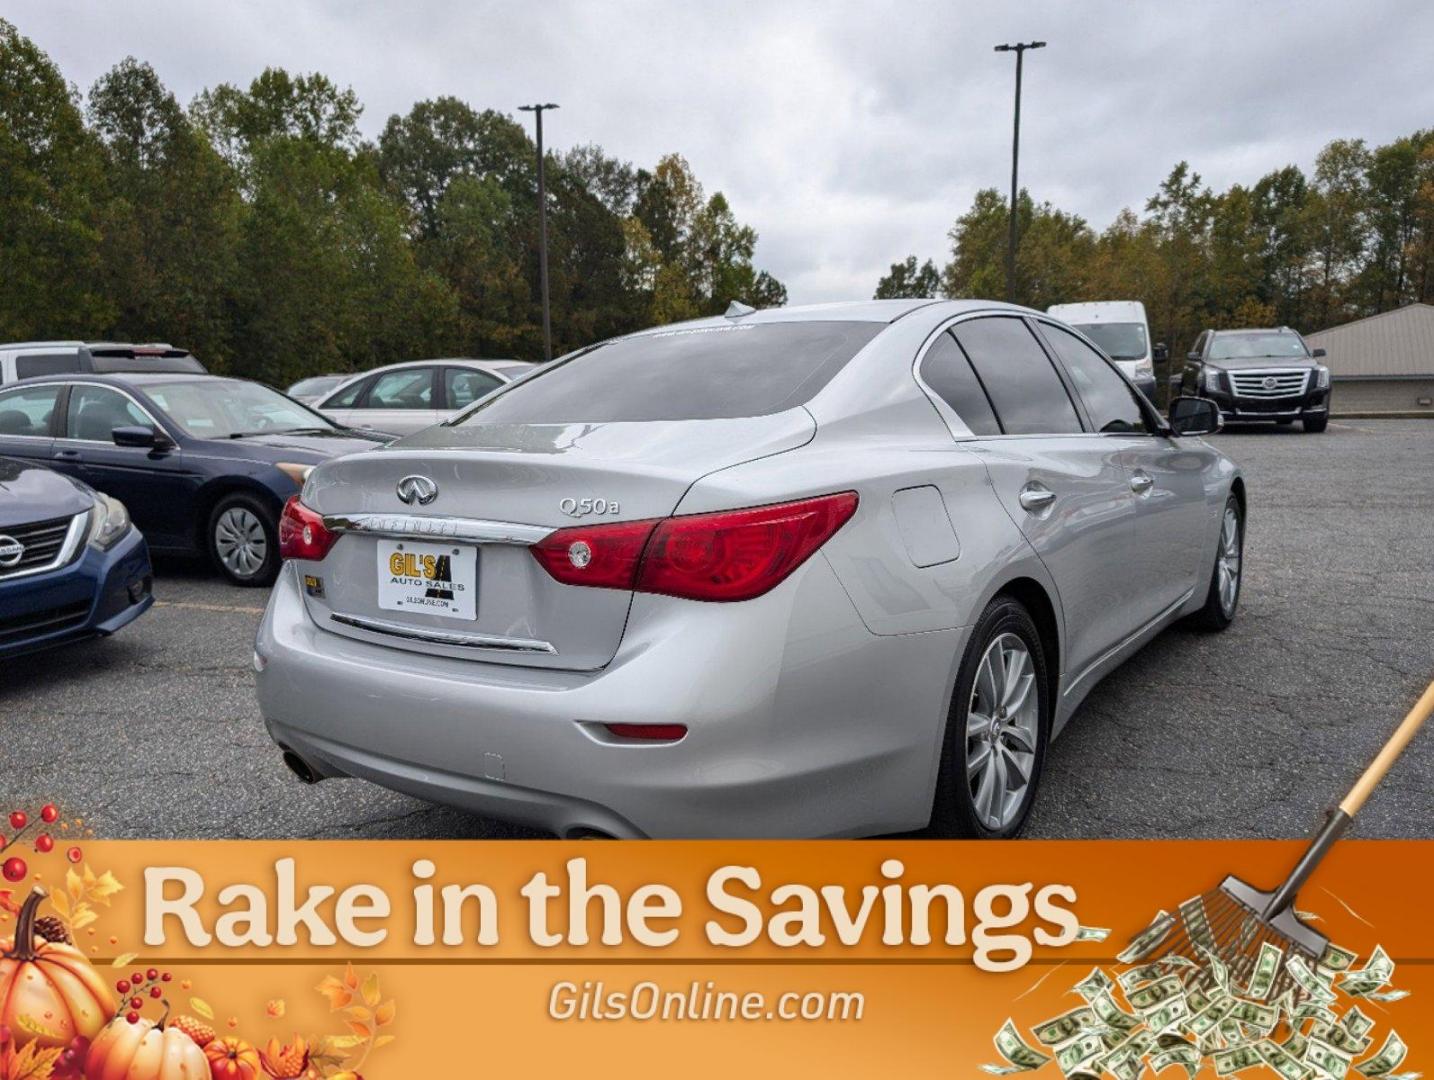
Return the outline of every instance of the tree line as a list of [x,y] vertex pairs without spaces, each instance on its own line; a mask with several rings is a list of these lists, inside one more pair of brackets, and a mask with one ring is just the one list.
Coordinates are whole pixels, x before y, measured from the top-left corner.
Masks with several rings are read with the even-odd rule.
[[[1418,301],[1434,302],[1434,130],[1423,130],[1378,147],[1357,139],[1332,140],[1319,154],[1309,175],[1293,164],[1274,170],[1249,186],[1237,184],[1215,193],[1185,161],[1177,164],[1138,214],[1127,208],[1101,233],[1077,215],[1019,193],[1016,301],[1042,310],[1053,304],[1108,299],[1143,300],[1154,335],[1179,358],[1204,328],[1286,325],[1309,332]],[[950,229],[951,259],[942,267],[910,255],[879,280],[875,297],[1005,297],[1009,203],[997,189],[983,189]]]
[[[439,96],[389,118],[376,141],[362,138],[358,97],[324,76],[266,69],[248,87],[218,84],[183,107],[146,62],[125,58],[81,96],[42,50],[0,18],[0,341],[67,338],[173,342],[194,351],[211,368],[283,386],[303,376],[429,356],[542,357],[536,150],[524,127],[506,113]],[[719,192],[708,195],[684,158],[674,153],[643,169],[589,145],[546,155],[551,306],[555,352],[656,323],[720,312],[733,298],[759,307],[785,304],[785,286],[751,262],[757,237]]]

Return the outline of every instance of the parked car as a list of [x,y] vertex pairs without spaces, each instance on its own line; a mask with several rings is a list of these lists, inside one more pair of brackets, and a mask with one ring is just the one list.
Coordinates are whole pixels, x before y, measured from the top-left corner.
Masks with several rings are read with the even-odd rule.
[[514,360],[435,359],[395,364],[353,377],[314,406],[337,423],[352,427],[377,430],[407,435],[444,420],[499,387],[536,368],[535,364]]
[[1299,333],[1287,327],[1266,329],[1206,330],[1199,335],[1174,386],[1179,392],[1215,402],[1225,420],[1244,422],[1271,422],[1285,425],[1300,419],[1305,432],[1323,432],[1328,424],[1331,389],[1330,368],[1316,362],[1326,354],[1323,348],[1310,349]]
[[46,341],[0,344],[0,385],[28,378],[70,373],[104,374],[149,372],[164,373],[203,373],[207,369],[187,351],[167,344],[135,344],[71,341]]
[[194,374],[71,375],[30,379],[0,390],[0,453],[52,467],[124,502],[154,551],[208,554],[229,579],[239,585],[268,585],[279,567],[277,524],[284,500],[297,491],[311,466],[340,454],[373,447],[378,437],[345,429],[266,386],[244,380]]
[[79,481],[32,462],[0,457],[0,658],[117,632],[152,606],[150,562],[145,540],[131,524],[125,505]]
[[1143,303],[1139,301],[1098,301],[1050,306],[1048,313],[1074,327],[1102,349],[1152,402],[1156,399],[1155,361],[1164,361],[1169,357],[1165,343],[1151,343],[1148,321]]
[[572,836],[846,836],[930,828],[939,835],[1013,836],[1028,816],[1048,746],[1100,678],[1184,615],[1218,631],[1236,616],[1246,492],[1237,466],[1195,436],[1219,426],[1213,404],[1189,400],[1168,424],[1111,361],[1069,328],[1036,311],[991,302],[907,300],[775,309],[662,327],[578,351],[486,398],[454,419],[377,450],[322,463],[286,507],[280,540],[287,559],[256,636],[257,695],[271,735],[301,779],[346,775]]
[[291,397],[308,405],[315,405],[332,391],[352,377],[350,374],[325,374],[303,379],[289,387],[286,393]]

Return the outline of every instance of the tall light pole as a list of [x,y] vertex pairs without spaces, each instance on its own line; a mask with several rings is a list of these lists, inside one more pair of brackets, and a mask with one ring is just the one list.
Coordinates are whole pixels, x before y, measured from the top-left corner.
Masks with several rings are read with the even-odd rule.
[[552,360],[552,352],[548,268],[548,250],[546,216],[545,162],[543,136],[543,111],[560,108],[555,102],[520,106],[519,110],[535,113],[538,175],[538,196],[540,216],[540,245],[539,256],[543,322],[544,352],[545,360]]
[[1008,245],[1006,256],[1007,300],[1014,303],[1016,298],[1016,270],[1018,166],[1023,55],[1026,50],[1043,48],[1046,44],[1043,40],[1021,43],[995,45],[996,52],[1016,52],[1015,96]]

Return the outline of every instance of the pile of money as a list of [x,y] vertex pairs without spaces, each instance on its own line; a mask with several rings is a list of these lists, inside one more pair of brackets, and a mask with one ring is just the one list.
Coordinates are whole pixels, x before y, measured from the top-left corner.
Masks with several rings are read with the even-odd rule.
[[[1083,1003],[1032,1028],[1029,1043],[1009,1018],[993,1038],[1004,1063],[982,1065],[984,1072],[1000,1077],[1038,1069],[1052,1062],[1070,1080],[1097,1080],[1107,1073],[1119,1080],[1138,1080],[1147,1068],[1157,1073],[1177,1064],[1192,1078],[1207,1064],[1221,1077],[1266,1065],[1285,1080],[1344,1080],[1353,1073],[1353,1080],[1420,1080],[1419,1072],[1397,1073],[1408,1048],[1392,1029],[1373,1054],[1375,1022],[1359,1007],[1359,1002],[1392,1002],[1408,995],[1390,985],[1395,965],[1381,946],[1359,967],[1356,953],[1331,944],[1313,964],[1264,940],[1256,954],[1233,973],[1217,954],[1199,896],[1182,905],[1177,916],[1163,911],[1117,956],[1122,968],[1110,975],[1098,966],[1070,989]],[[1147,961],[1181,921],[1189,932],[1196,957],[1169,954]],[[1101,940],[1088,931],[1081,940]]]

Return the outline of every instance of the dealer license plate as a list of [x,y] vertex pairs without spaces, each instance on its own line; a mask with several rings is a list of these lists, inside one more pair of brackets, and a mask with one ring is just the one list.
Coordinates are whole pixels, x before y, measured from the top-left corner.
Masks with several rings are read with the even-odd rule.
[[458,619],[475,620],[477,616],[477,576],[478,548],[471,546],[380,540],[377,546],[378,604],[381,609],[432,614]]

